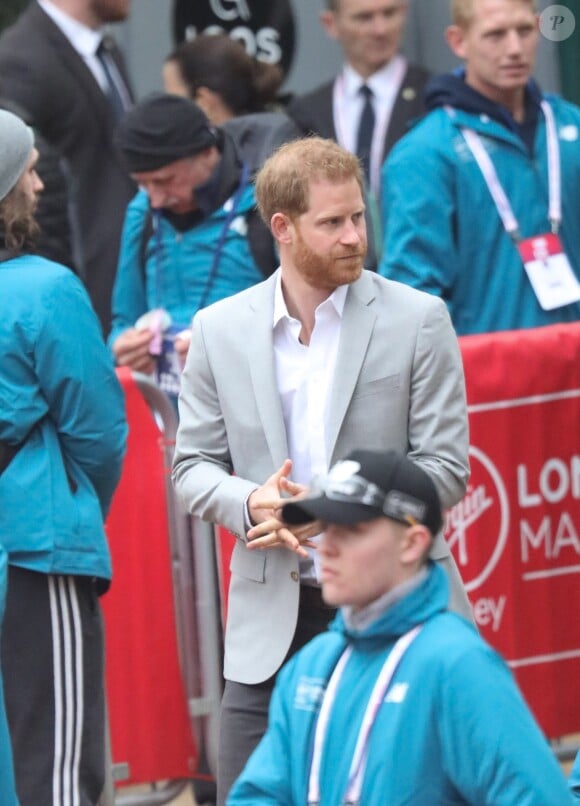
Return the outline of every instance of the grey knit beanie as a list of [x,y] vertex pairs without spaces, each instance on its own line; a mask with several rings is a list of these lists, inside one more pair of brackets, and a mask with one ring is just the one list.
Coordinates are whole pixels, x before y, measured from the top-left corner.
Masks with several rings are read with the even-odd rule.
[[4,199],[16,184],[23,173],[34,147],[34,137],[31,129],[16,115],[6,110],[0,110],[0,202]]

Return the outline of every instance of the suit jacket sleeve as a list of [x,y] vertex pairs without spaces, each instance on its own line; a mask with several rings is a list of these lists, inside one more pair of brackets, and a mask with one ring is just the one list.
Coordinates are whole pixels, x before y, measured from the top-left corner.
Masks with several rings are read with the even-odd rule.
[[418,331],[415,346],[411,384],[408,430],[409,438],[409,457],[422,465],[435,482],[444,508],[454,506],[464,495],[469,472],[468,457],[469,435],[462,357],[455,332],[445,305],[440,299],[429,295],[421,326]]
[[180,422],[177,434],[172,476],[178,497],[188,512],[193,512],[204,520],[223,525],[238,538],[245,539],[244,505],[248,496],[258,485],[250,481],[232,475],[233,467],[228,440],[228,435],[219,397],[206,349],[203,324],[203,315],[197,314],[193,321],[191,341],[183,374],[179,399],[179,414]]

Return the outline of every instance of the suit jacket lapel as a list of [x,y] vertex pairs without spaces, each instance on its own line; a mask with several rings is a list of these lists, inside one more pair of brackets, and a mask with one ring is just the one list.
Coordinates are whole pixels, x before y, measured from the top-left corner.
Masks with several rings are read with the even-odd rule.
[[278,391],[274,359],[273,330],[274,295],[278,271],[255,288],[249,302],[250,312],[248,332],[240,334],[240,338],[248,343],[249,369],[256,403],[260,419],[270,451],[275,469],[279,468],[288,455],[287,439],[280,397]]
[[100,124],[106,131],[112,129],[114,123],[108,101],[89,68],[67,38],[47,14],[35,3],[30,9],[38,26],[43,32],[73,81],[77,81],[82,88],[83,93],[90,98],[91,105]]
[[370,306],[375,296],[374,288],[368,274],[363,272],[361,278],[349,288],[344,308],[337,359],[333,384],[331,392],[329,424],[326,436],[326,447],[330,465],[334,459],[334,454],[337,439],[360,373],[373,331],[376,318],[376,313]]
[[423,114],[424,110],[423,92],[427,77],[426,71],[420,70],[409,65],[394,103],[388,127],[385,136],[383,157],[385,157],[399,139],[403,137],[409,130],[409,124],[416,118]]
[[334,107],[333,102],[335,81],[329,84],[322,103],[321,106],[321,114],[323,119],[327,121],[327,128],[322,136],[328,137],[338,142],[338,136],[334,118]]

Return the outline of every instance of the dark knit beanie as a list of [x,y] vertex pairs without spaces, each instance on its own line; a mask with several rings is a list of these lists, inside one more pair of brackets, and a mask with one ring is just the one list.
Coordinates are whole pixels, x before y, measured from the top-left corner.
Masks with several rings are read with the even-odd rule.
[[163,93],[153,93],[131,108],[120,123],[115,136],[116,142],[123,155],[129,173],[136,173],[154,171],[173,162],[193,155],[218,144],[217,133],[202,110],[193,101],[180,96]]

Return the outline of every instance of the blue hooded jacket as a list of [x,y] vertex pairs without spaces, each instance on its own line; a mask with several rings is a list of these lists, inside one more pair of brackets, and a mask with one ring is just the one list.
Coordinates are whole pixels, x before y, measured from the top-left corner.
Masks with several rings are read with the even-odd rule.
[[[444,298],[458,335],[527,328],[580,320],[580,302],[547,311],[541,309],[514,243],[505,231],[487,185],[460,129],[464,127],[477,132],[490,156],[519,225],[522,239],[549,232],[546,124],[540,105],[543,96],[531,81],[526,92],[526,115],[523,124],[516,123],[506,110],[466,85],[460,73],[436,77],[427,88],[427,105],[431,111],[396,145],[382,169],[382,202],[385,238],[379,273]],[[580,136],[580,109],[556,96],[545,96],[555,115],[562,170],[562,199],[563,221],[559,235],[576,277],[580,278]]]
[[569,786],[573,796],[576,801],[580,801],[580,752],[578,752],[572,769],[570,774],[569,781]]
[[453,805],[466,804],[496,806],[563,806],[570,801],[566,782],[551,751],[528,710],[504,661],[481,639],[470,623],[447,611],[448,583],[444,570],[430,563],[428,573],[419,585],[389,607],[365,629],[349,629],[340,612],[329,631],[313,640],[284,667],[278,678],[271,703],[268,729],[230,793],[227,806],[302,806],[306,805],[315,726],[324,691],[339,657],[348,645],[353,649],[339,682],[323,743],[320,773],[321,806],[337,806],[344,802],[350,765],[362,720],[375,680],[398,638],[418,624],[424,625],[397,667],[372,728],[360,800],[364,806]]
[[93,576],[106,582],[111,576],[110,558],[103,523],[121,472],[127,431],[123,393],[96,317],[82,283],[69,269],[37,256],[25,255],[0,263],[0,439],[12,445],[23,445],[0,476],[0,543],[8,553],[9,563],[38,572]]

